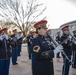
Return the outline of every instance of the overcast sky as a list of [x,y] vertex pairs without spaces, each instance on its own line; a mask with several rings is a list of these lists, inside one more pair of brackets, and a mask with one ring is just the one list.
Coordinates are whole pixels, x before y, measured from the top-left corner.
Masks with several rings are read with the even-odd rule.
[[47,17],[48,15],[47,21],[48,19],[48,23],[50,26],[50,28],[57,28],[61,25],[67,22],[71,21],[76,20],[76,0],[42,0],[40,1],[45,3],[47,8],[46,13]]
[[[47,16],[48,24],[46,25],[50,25],[51,30],[53,28],[57,28],[61,25],[67,22],[71,21],[76,20],[76,0],[38,0],[39,3],[44,3],[45,4],[47,8],[45,13],[44,16]],[[22,0],[24,1],[26,0]]]
[[[39,3],[44,3],[45,4],[47,8],[45,14],[44,12],[44,17],[47,16],[46,21],[47,19],[48,23],[47,26],[48,24],[51,29],[53,28],[56,28],[61,27],[59,26],[67,22],[71,21],[76,20],[76,0],[38,0]],[[20,1],[24,2],[27,0],[22,0]],[[41,17],[40,18],[41,20]]]

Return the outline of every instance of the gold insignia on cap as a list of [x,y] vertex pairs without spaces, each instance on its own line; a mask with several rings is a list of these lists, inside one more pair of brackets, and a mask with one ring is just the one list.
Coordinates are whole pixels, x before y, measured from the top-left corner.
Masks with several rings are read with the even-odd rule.
[[40,46],[34,46],[33,51],[34,52],[38,53],[40,49]]
[[46,25],[44,23],[43,25],[39,25],[35,28],[41,28],[45,27],[46,29]]

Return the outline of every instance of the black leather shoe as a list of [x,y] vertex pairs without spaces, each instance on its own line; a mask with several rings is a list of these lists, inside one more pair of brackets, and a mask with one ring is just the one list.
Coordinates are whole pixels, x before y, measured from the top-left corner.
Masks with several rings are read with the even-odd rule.
[[19,63],[13,63],[13,65],[17,65]]
[[14,63],[17,64],[19,63]]
[[15,65],[15,63],[13,63],[11,64]]

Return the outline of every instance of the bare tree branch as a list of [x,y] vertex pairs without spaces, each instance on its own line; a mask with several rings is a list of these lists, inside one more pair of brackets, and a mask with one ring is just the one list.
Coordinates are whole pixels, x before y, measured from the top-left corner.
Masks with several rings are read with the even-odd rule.
[[[9,22],[11,22],[18,27],[21,31],[25,31],[26,34],[29,30],[30,29],[31,31],[32,25],[31,27],[31,23],[36,21],[38,17],[39,18],[41,16],[46,9],[46,7],[42,8],[44,9],[40,8],[45,4],[40,3],[42,4],[38,4],[37,1],[38,0],[26,0],[26,1],[25,5],[27,6],[23,6],[23,4],[21,4],[20,0],[1,0],[0,3],[0,9],[1,13],[0,11],[0,16],[7,20],[9,20]],[[45,17],[41,19],[43,19],[47,17],[43,16]]]

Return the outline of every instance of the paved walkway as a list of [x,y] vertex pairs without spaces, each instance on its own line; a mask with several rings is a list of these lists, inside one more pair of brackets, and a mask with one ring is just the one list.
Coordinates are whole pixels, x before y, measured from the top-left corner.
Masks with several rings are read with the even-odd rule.
[[[24,45],[23,43],[22,49],[21,56],[18,57],[18,65],[12,65],[12,62],[10,65],[10,74],[8,75],[32,75],[31,68],[31,60],[28,59],[27,45]],[[54,59],[54,69],[55,75],[62,75],[62,67],[63,63],[62,62],[62,58],[58,59],[54,58],[53,61]],[[68,75],[76,75],[76,69],[71,68],[70,70],[70,74]]]

